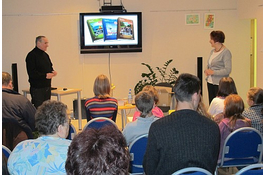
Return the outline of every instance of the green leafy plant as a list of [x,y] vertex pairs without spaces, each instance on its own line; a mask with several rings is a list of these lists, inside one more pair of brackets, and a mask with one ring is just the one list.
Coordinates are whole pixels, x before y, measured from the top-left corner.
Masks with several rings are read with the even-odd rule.
[[149,85],[155,86],[158,83],[168,83],[172,85],[174,85],[177,78],[177,74],[180,72],[174,67],[168,71],[170,72],[168,73],[167,74],[167,69],[169,65],[173,60],[171,59],[167,61],[166,61],[162,67],[156,67],[156,68],[159,73],[161,77],[158,78],[157,74],[153,70],[153,69],[149,64],[145,63],[140,63],[143,65],[147,67],[149,71],[149,73],[143,73],[141,74],[142,80],[141,80],[135,85],[134,89],[134,93],[136,94],[140,92],[143,88],[144,86]]

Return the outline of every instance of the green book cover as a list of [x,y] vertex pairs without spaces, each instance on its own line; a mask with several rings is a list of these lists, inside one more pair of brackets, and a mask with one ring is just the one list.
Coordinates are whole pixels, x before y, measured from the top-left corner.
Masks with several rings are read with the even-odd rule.
[[96,40],[103,39],[104,36],[102,24],[102,18],[98,18],[94,19],[91,19],[87,20],[88,27],[90,32],[93,43]]

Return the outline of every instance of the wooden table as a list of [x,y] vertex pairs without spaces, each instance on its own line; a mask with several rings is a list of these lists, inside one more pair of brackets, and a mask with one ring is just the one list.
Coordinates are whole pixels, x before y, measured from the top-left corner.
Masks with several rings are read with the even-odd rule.
[[[51,92],[51,96],[57,96],[57,100],[60,101],[61,101],[61,96],[65,95],[74,94],[76,93],[77,95],[77,99],[78,105],[77,103],[78,109],[77,109],[78,111],[78,122],[79,130],[82,130],[82,121],[81,104],[81,93],[82,89],[75,89],[67,88],[67,90],[63,90],[63,88],[57,88],[56,90],[52,90]],[[22,90],[24,96],[27,97],[27,94],[31,94],[30,93],[29,89],[25,90]]]
[[118,106],[118,110],[121,110],[122,126],[122,131],[127,123],[127,119],[126,112],[127,109],[134,109],[135,107],[135,105],[133,105],[129,104],[128,106],[128,104],[123,106]]

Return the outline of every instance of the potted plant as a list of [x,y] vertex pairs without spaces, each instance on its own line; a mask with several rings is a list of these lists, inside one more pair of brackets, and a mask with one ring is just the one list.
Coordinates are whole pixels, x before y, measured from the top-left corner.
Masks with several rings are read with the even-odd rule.
[[160,77],[157,76],[156,72],[154,72],[152,67],[149,64],[145,63],[140,63],[143,65],[147,67],[150,72],[148,73],[142,73],[141,76],[143,79],[141,80],[135,85],[134,90],[135,95],[140,92],[143,88],[144,86],[149,85],[155,86],[158,83],[167,83],[171,85],[174,85],[177,78],[177,74],[180,72],[174,67],[168,71],[170,72],[168,73],[167,74],[167,69],[169,65],[173,60],[174,59],[169,59],[171,60],[166,61],[162,67],[156,67],[156,68],[160,75]]

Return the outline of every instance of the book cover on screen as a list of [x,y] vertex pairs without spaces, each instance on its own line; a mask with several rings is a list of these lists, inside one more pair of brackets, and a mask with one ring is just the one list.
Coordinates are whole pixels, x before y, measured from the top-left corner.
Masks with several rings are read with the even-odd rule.
[[87,22],[91,37],[92,41],[94,42],[96,40],[103,39],[104,33],[103,35],[102,19],[103,18],[98,18],[94,19],[88,19]]
[[104,41],[107,40],[116,40],[117,38],[117,19],[105,19],[105,18],[102,20],[103,24],[104,40]]
[[134,37],[133,24],[133,20],[122,18],[118,18],[118,33],[117,38],[120,39],[132,39],[133,41]]

